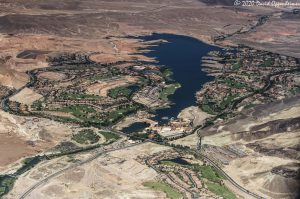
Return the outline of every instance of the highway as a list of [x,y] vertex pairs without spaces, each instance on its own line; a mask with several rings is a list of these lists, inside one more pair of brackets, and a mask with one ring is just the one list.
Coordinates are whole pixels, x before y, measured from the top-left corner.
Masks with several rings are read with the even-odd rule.
[[[142,142],[134,144],[120,148],[105,150],[83,161],[70,166],[63,169],[59,171],[54,173],[40,181],[33,185],[28,189],[19,197],[17,198],[21,199],[25,199],[28,196],[37,188],[43,184],[47,182],[51,179],[56,177],[67,171],[83,165],[86,164],[107,153],[123,149],[129,148],[146,143],[147,141],[146,142]],[[98,148],[97,150],[99,150]]]
[[197,145],[197,150],[191,150],[193,154],[194,153],[195,153],[200,156],[205,160],[221,174],[235,187],[242,192],[246,193],[248,195],[257,199],[264,199],[264,198],[246,189],[233,180],[223,169],[218,166],[215,162],[205,155],[201,153],[201,147],[199,146],[200,142],[200,135],[197,131],[198,138],[199,137]]
[[212,166],[227,179],[230,183],[241,191],[247,194],[248,195],[258,199],[264,199],[264,198],[260,196],[255,193],[251,192],[243,187],[241,186],[237,183],[224,171],[215,163],[209,158],[206,156],[198,152],[198,154]]
[[[51,176],[49,176],[33,185],[22,194],[19,198],[19,199],[23,199],[30,195],[34,190],[51,179],[56,177],[71,169],[81,166],[90,162],[104,154],[111,152],[128,148],[143,144],[149,142],[156,143],[156,144],[160,144],[162,143],[157,143],[153,141],[154,140],[144,140],[146,141],[119,148],[107,150],[102,151],[91,157],[83,161],[70,166],[50,175]],[[249,195],[249,198],[264,199],[264,198],[255,193],[252,192],[246,189],[233,180],[228,174],[224,171],[213,161],[208,157],[200,153],[199,151],[190,149],[189,151],[198,155],[199,155],[213,167],[228,180],[229,184],[230,183],[239,190],[247,195]],[[157,172],[160,172],[155,168],[153,168],[146,160],[145,164],[152,168]],[[119,132],[114,132],[117,133]]]
[[[158,144],[162,144],[163,143],[158,143],[152,140],[145,140],[145,141],[121,148],[106,150],[100,152],[84,161],[75,164],[61,170],[57,172],[38,182],[32,186],[19,197],[19,199],[23,199],[30,195],[34,190],[51,179],[56,177],[69,170],[85,164],[90,162],[102,155],[110,152],[123,149],[132,147],[148,142],[150,142]],[[241,191],[247,194],[252,197],[259,199],[263,199],[264,198],[248,190],[241,186],[237,183],[224,171],[215,163],[208,157],[195,150],[189,150],[195,153],[196,153],[202,157],[208,162],[219,172],[234,186]],[[10,97],[14,96],[26,87],[30,87],[35,81],[34,71],[31,71],[27,73],[30,77],[30,81],[25,85],[12,93],[4,97],[1,102],[1,108],[6,111],[9,111],[9,107],[8,107],[7,103]],[[129,136],[119,131],[113,131],[114,133],[124,136]],[[265,89],[269,87],[270,80],[268,83],[264,88]],[[196,130],[198,134],[199,127],[194,129],[194,133]],[[286,72],[292,72],[295,70],[290,70],[292,71],[283,71]],[[112,129],[108,128],[107,130],[108,130],[112,131]]]

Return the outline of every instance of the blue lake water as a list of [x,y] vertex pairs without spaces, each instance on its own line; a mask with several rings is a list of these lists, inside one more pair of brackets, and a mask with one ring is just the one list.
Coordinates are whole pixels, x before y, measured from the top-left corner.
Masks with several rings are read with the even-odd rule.
[[201,70],[201,61],[202,57],[207,55],[208,52],[216,50],[220,50],[220,48],[204,43],[196,39],[190,37],[168,34],[153,34],[153,35],[137,37],[140,39],[147,41],[157,40],[162,39],[168,41],[168,43],[164,43],[148,48],[151,51],[143,54],[150,57],[155,57],[159,65],[164,65],[171,68],[174,74],[173,79],[182,85],[174,94],[169,97],[173,104],[170,108],[160,109],[156,111],[154,119],[155,120],[163,123],[167,121],[163,118],[176,118],[179,113],[185,108],[196,105],[196,100],[195,96],[196,92],[200,90],[203,84],[214,79]]
[[122,132],[129,134],[131,133],[138,132],[139,132],[146,128],[150,126],[148,123],[141,122],[137,122],[135,123],[134,123],[129,126],[122,129]]

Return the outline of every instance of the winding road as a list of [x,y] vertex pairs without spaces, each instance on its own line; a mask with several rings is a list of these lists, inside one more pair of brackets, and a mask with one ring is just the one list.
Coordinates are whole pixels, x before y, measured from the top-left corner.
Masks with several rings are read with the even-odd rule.
[[230,176],[215,163],[208,157],[204,155],[199,152],[197,153],[212,166],[221,174],[227,179],[230,183],[241,191],[247,194],[248,195],[258,199],[264,199],[264,198],[255,193],[252,192],[246,189],[233,180]]
[[[142,142],[123,147],[119,148],[111,149],[102,151],[83,161],[70,166],[56,172],[45,178],[33,185],[29,188],[19,197],[17,198],[22,199],[23,199],[29,196],[35,189],[39,187],[43,184],[56,177],[71,169],[81,166],[88,163],[105,154],[111,152],[128,148],[143,144],[147,142],[151,142],[162,145],[161,144],[163,143],[158,143],[152,140],[144,140],[146,141]],[[215,163],[208,157],[200,153],[199,151],[195,150],[189,150],[199,155],[205,160],[219,172],[235,187],[239,190],[247,194],[252,197],[259,199],[263,199],[264,198],[248,190],[241,186],[236,182],[224,171]],[[7,103],[8,103],[10,97],[14,96],[26,87],[30,87],[35,81],[34,71],[27,72],[28,76],[29,74],[30,80],[27,84],[8,95],[3,98],[1,102],[1,106],[3,110],[8,111],[9,111],[9,107]],[[270,86],[270,79],[273,74],[268,77],[268,82],[264,88],[262,89],[264,90],[268,89]],[[121,132],[114,132],[116,133],[124,136],[128,136],[127,135]],[[199,128],[196,128],[195,131],[199,131]]]
[[[83,161],[70,166],[63,169],[59,171],[54,173],[40,181],[33,185],[28,189],[19,197],[17,198],[21,199],[25,199],[28,196],[37,188],[43,184],[56,177],[62,174],[67,171],[83,165],[88,163],[105,154],[111,152],[123,149],[129,148],[146,143],[147,141],[143,142],[142,142],[134,144],[120,148],[105,150]],[[97,150],[99,150],[98,148]]]

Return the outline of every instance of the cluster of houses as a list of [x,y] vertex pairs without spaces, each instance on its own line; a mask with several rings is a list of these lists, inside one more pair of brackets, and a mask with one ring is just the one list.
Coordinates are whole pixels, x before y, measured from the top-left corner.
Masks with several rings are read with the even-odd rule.
[[[244,106],[250,103],[258,104],[267,102],[272,100],[281,99],[291,95],[291,91],[299,92],[299,80],[300,82],[299,71],[291,71],[291,70],[300,68],[299,61],[295,58],[264,51],[244,47],[238,49],[235,53],[231,51],[226,51],[222,53],[210,52],[209,57],[205,57],[203,61],[205,63],[204,68],[210,75],[215,76],[215,80],[207,83],[203,86],[203,89],[196,94],[197,102],[201,105],[205,104],[209,106],[219,106],[221,110],[225,109],[228,104],[233,100],[237,98],[249,95],[249,97],[244,99],[238,106]],[[262,92],[256,92],[263,89],[266,89]],[[254,92],[254,96],[250,94]],[[213,62],[212,60],[218,60]]]

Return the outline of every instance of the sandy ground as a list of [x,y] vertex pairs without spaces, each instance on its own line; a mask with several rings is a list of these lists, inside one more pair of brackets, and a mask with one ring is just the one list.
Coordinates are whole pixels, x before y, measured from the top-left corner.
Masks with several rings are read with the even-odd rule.
[[[47,67],[47,54],[66,52],[93,52],[91,59],[102,63],[136,59],[145,60],[150,59],[134,53],[138,52],[137,47],[145,46],[137,39],[125,38],[129,35],[142,35],[154,32],[162,32],[179,34],[191,36],[211,44],[213,37],[222,34],[229,34],[248,27],[256,22],[260,15],[270,15],[268,22],[258,27],[256,31],[251,31],[244,34],[237,34],[225,40],[224,44],[230,43],[234,45],[242,43],[255,47],[300,57],[299,49],[292,44],[299,42],[299,22],[297,14],[293,14],[286,8],[248,7],[234,7],[232,1],[217,1],[209,2],[200,0],[168,1],[170,0],[140,2],[132,1],[117,1],[110,2],[89,0],[82,2],[70,2],[65,0],[46,2],[38,2],[31,0],[25,2],[17,0],[13,2],[0,1],[1,9],[0,23],[1,27],[0,34],[0,57],[4,59],[4,64],[11,70],[21,72],[22,78],[26,78],[25,71],[36,68]],[[29,59],[17,58],[17,55],[26,50],[32,50],[46,52],[38,54],[35,59]],[[16,84],[12,74],[4,82],[8,84]],[[18,87],[22,82],[11,86]]]
[[[233,1],[215,1],[206,3],[196,0],[184,0],[122,1],[98,1],[90,0],[73,2],[64,0],[42,1],[29,0],[25,2],[21,0],[10,1],[0,0],[0,27],[0,84],[15,88],[19,88],[28,82],[28,77],[25,72],[35,68],[48,67],[46,55],[40,55],[33,59],[17,58],[17,55],[25,50],[34,50],[49,51],[49,54],[65,52],[92,52],[97,53],[90,57],[93,61],[106,62],[123,60],[146,59],[133,54],[136,50],[135,46],[144,46],[135,40],[136,44],[124,38],[129,35],[142,35],[154,32],[161,32],[188,35],[212,44],[212,37],[224,33],[232,33],[253,23],[262,15],[270,15],[267,23],[248,33],[235,35],[229,38],[222,43],[235,45],[241,43],[257,48],[300,57],[300,50],[295,43],[299,43],[299,15],[291,13],[282,8],[261,8],[233,7]],[[116,173],[124,178],[121,164],[117,163],[112,166],[106,167],[94,162],[95,167],[86,170],[82,179],[89,187],[75,183],[73,187],[63,181],[52,182],[42,190],[35,192],[35,198],[53,197],[67,193],[67,197],[86,198],[93,198],[84,193],[89,193],[96,198],[99,194],[105,196],[102,198],[123,194],[123,198],[138,196],[148,193],[152,197],[160,197],[155,193],[145,189],[140,186],[141,181],[137,182],[129,176],[125,176],[125,180],[118,185]],[[17,117],[0,112],[0,132],[7,133],[12,132],[13,136],[20,137],[21,141],[16,143],[21,143],[26,140],[41,140],[41,148],[51,146],[73,131],[68,126],[47,120]],[[236,132],[247,129],[261,122],[251,118],[234,123],[227,128],[218,126],[217,136],[211,136],[203,140],[205,141],[221,145],[232,142],[233,138],[226,132]],[[129,169],[125,170],[130,174],[139,176],[143,169],[151,174],[150,179],[153,173],[129,158]],[[180,144],[195,145],[198,139],[194,134],[178,141]],[[115,189],[105,189],[99,193],[94,191],[90,182],[95,182],[99,189],[106,186],[115,186]],[[10,145],[12,148],[3,159],[4,160],[15,154],[13,150],[14,145]],[[97,173],[107,173],[104,179],[91,175]],[[32,181],[23,178],[22,186],[28,185]],[[132,182],[140,185],[125,189],[121,187],[128,187]],[[109,184],[110,177],[115,180],[115,184]],[[3,143],[8,141],[0,140],[0,146],[7,146]],[[23,153],[32,151],[25,147]],[[82,175],[83,172],[79,170],[77,174]],[[248,160],[244,160],[246,165]]]
[[193,134],[188,136],[187,136],[183,138],[172,141],[171,143],[178,144],[191,147],[192,148],[196,148],[198,141],[198,137],[196,133]]
[[68,135],[70,135],[73,131],[74,125],[67,125],[46,119],[42,119],[33,117],[26,117],[14,116],[6,112],[0,111],[0,134],[2,138],[0,140],[0,150],[1,156],[0,163],[1,171],[5,167],[23,157],[26,155],[31,155],[50,148],[54,146],[64,139]]
[[0,148],[0,168],[4,166],[8,165],[19,160],[21,158],[25,158],[25,157],[39,153],[44,148],[37,146],[32,146],[27,143],[26,140],[21,137],[11,134],[13,135],[6,134],[1,132],[0,135],[1,135]]
[[137,81],[138,80],[134,77],[129,76],[126,76],[107,81],[100,81],[97,83],[93,84],[87,88],[88,93],[105,97],[107,96],[109,90],[115,88],[128,85]]
[[264,196],[267,198],[271,197],[274,198],[290,198],[294,195],[289,192],[298,188],[297,181],[292,179],[288,179],[278,175],[273,174],[269,171],[274,167],[291,163],[295,162],[290,160],[275,157],[261,156],[258,154],[249,157],[237,159],[232,161],[229,166],[226,166],[224,170],[234,179],[240,184],[245,187],[252,191]]
[[43,96],[33,91],[32,89],[28,88],[24,88],[24,89],[9,99],[12,101],[15,101],[20,103],[23,104],[30,105],[28,106],[32,105],[33,102],[42,98],[43,98]]
[[70,113],[68,112],[51,111],[42,111],[42,113],[43,113],[54,116],[63,117],[69,118],[76,119],[76,117]]
[[40,76],[40,77],[48,79],[53,81],[57,81],[62,80],[66,78],[66,75],[62,74],[64,73],[50,72],[44,72],[38,75]]
[[[178,114],[178,118],[188,119],[193,122],[193,125],[194,127],[200,125],[204,122],[204,120],[212,116],[212,115],[202,111],[202,110],[195,106],[191,106],[181,111],[179,115]],[[180,139],[172,141],[171,143],[185,145],[194,148],[197,146],[198,138],[197,134],[195,133],[193,134]]]
[[[299,117],[299,99],[294,98],[294,100],[286,101],[268,105],[263,108],[259,107],[253,112],[253,116],[248,115],[248,117],[238,118],[222,125],[206,130],[207,133],[212,129],[217,132],[216,134],[205,136],[202,141],[205,144],[220,146],[224,146],[236,143],[242,144],[247,156],[242,158],[238,158],[230,162],[224,169],[230,176],[240,184],[250,190],[268,198],[294,198],[295,190],[300,189],[297,186],[298,182],[292,178],[287,178],[271,172],[272,168],[279,166],[287,167],[287,165],[300,165],[299,156],[299,151],[292,152],[289,148],[298,146],[300,142],[300,131],[291,129],[292,125],[288,128],[286,132],[276,132],[275,130],[270,134],[266,136],[259,136],[259,131],[255,133],[252,129],[260,125],[280,120]],[[261,147],[261,152],[257,152],[245,145],[250,143],[254,144],[258,147]],[[238,134],[242,132],[252,132],[252,137],[248,136],[246,140]],[[262,135],[264,131],[269,131],[270,127],[266,126],[260,130]]]
[[1,65],[0,70],[0,84],[4,86],[10,87],[11,88],[15,88],[17,89],[21,87],[26,84],[29,80],[29,79],[26,74],[22,73],[23,72],[18,72],[5,65]]
[[148,119],[154,116],[154,115],[144,111],[138,111],[136,114],[132,115],[129,116],[123,119],[115,125],[112,127],[118,130],[120,130],[131,125],[132,124],[138,122],[144,122],[150,124],[150,126],[154,126],[158,123],[157,122],[150,119]]
[[188,119],[193,122],[193,126],[197,126],[202,124],[204,120],[212,116],[213,115],[211,115],[207,113],[202,111],[202,110],[195,106],[192,106],[187,108],[183,110],[182,110],[178,116],[178,118],[187,119]]
[[[89,163],[71,170],[51,180],[34,191],[29,197],[33,199],[36,198],[105,198],[150,198],[165,198],[165,194],[147,188],[142,185],[143,182],[148,181],[155,180],[157,173],[152,169],[143,164],[142,164],[135,160],[138,156],[151,154],[169,149],[166,147],[150,143],[140,145],[130,148],[109,153],[98,158]],[[35,176],[41,176],[37,173],[45,173],[45,167],[39,166],[32,170],[26,175],[19,178],[16,183],[14,191],[6,198],[14,198],[24,191],[29,186],[37,180],[32,177]],[[60,164],[64,164],[64,161],[59,160]],[[58,160],[52,160],[52,164]]]
[[[294,198],[295,191],[300,187],[297,187],[298,182],[294,179],[285,177],[271,172],[272,168],[279,166],[287,167],[287,165],[299,165],[299,152],[292,152],[289,148],[298,146],[300,142],[300,134],[299,130],[293,130],[289,127],[286,132],[279,133],[274,131],[266,136],[260,136],[264,131],[268,131],[272,126],[260,128],[258,132],[248,133],[246,137],[240,135],[245,132],[250,132],[259,125],[263,125],[275,121],[299,117],[299,99],[293,97],[293,99],[276,102],[262,107],[258,107],[252,111],[246,112],[243,116],[235,118],[227,122],[219,124],[207,129],[200,131],[203,136],[202,143],[222,147],[234,144],[239,144],[248,156],[234,159],[227,165],[223,165],[225,170],[234,180],[247,189],[267,198]],[[173,143],[185,145],[195,148],[198,141],[198,135],[194,134],[181,139],[173,141]],[[245,145],[251,143],[262,148],[262,152],[257,152]]]

